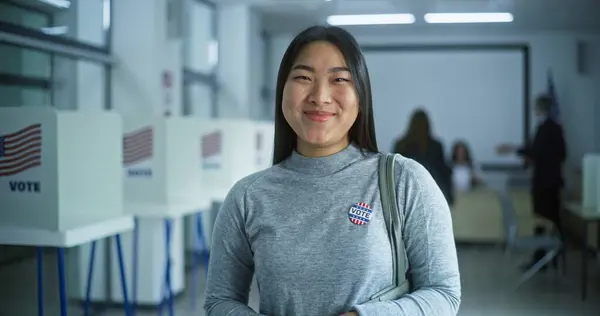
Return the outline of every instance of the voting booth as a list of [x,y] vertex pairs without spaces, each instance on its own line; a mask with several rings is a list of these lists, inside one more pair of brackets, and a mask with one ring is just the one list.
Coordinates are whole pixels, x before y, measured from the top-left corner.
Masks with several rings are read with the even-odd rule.
[[600,212],[600,192],[598,192],[600,189],[600,154],[587,154],[583,156],[582,167],[582,207],[586,209],[594,209],[598,212]]
[[[185,269],[183,222],[184,217],[208,208],[210,197],[201,190],[201,176],[200,137],[198,131],[198,121],[192,118],[176,117],[133,116],[124,118],[122,141],[123,151],[122,174],[124,181],[124,211],[137,217],[137,224],[134,233],[122,236],[126,248],[125,259],[127,265],[133,267],[130,283],[135,285],[131,292],[132,298],[142,305],[159,305],[164,295],[165,272],[169,270],[170,280],[169,288],[176,294],[183,291],[185,284]],[[112,269],[111,278],[111,300],[117,302],[123,301],[118,282],[119,275],[117,269]],[[118,264],[113,260],[112,265]]]
[[0,198],[3,210],[0,214],[0,225],[55,231],[63,231],[123,216],[123,205],[122,148],[121,144],[122,124],[120,116],[116,114],[103,112],[93,113],[62,111],[47,107],[0,107]]
[[172,117],[124,117],[123,149],[123,164],[126,212],[143,216],[149,213],[184,212],[188,209],[194,210],[208,205],[209,201],[207,196],[200,194],[200,170],[196,167],[201,163],[198,154],[200,147],[197,131],[198,122],[190,118]]
[[231,187],[239,180],[251,174],[268,168],[271,164],[273,147],[274,131],[274,123],[240,119],[205,120],[199,127],[199,131],[201,139],[201,151],[202,163],[200,167],[202,173],[201,178],[203,190],[210,191],[213,201],[222,201]]
[[[208,193],[214,203],[210,206],[210,212],[204,212],[202,225],[206,242],[210,246],[213,225],[220,205],[229,191],[237,181],[253,173],[269,168],[272,162],[274,139],[274,123],[269,121],[258,121],[246,119],[216,119],[214,120],[202,120],[197,129],[201,142],[201,149],[199,153],[201,157],[201,163],[199,167],[202,192]],[[195,241],[193,234],[188,234],[187,248],[190,250],[194,249]],[[190,225],[190,232],[194,231]]]

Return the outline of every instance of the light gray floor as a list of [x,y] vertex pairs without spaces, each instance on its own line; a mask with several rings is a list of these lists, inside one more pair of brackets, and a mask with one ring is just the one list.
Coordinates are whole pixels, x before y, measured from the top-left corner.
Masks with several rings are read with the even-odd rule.
[[[512,257],[512,261],[506,259],[498,248],[486,246],[459,246],[459,256],[463,285],[463,302],[459,315],[464,316],[483,315],[487,316],[578,315],[600,315],[600,264],[590,261],[590,287],[588,300],[584,303],[580,299],[580,254],[577,250],[569,253],[568,272],[566,278],[552,270],[537,275],[522,287],[516,290],[512,289],[520,273],[516,267],[519,257]],[[0,316],[22,316],[37,315],[36,287],[35,282],[35,259],[0,269]],[[54,258],[46,256],[47,271],[46,288],[46,316],[59,315],[58,306],[57,279],[55,273],[50,273],[56,271]],[[203,316],[201,308],[203,298],[200,292],[197,299],[199,307],[194,313],[190,309],[190,298],[187,293],[177,300],[177,315],[184,316],[188,315]],[[113,309],[94,315],[103,316],[125,315],[120,309]],[[251,297],[251,306],[256,308],[258,299],[257,292],[254,287]],[[76,306],[71,306],[69,315],[82,316],[81,309]],[[139,311],[138,316],[157,315],[156,311]],[[202,278],[200,286],[205,282]]]

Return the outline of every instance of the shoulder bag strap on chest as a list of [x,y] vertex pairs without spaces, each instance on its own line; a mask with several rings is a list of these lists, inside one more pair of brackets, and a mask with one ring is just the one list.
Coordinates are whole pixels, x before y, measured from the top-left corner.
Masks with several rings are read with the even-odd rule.
[[405,274],[407,261],[405,247],[402,236],[402,229],[404,221],[404,214],[398,208],[395,175],[395,154],[383,154],[379,162],[379,183],[383,213],[389,240],[392,248],[393,270],[393,277],[394,283],[392,287],[374,295],[373,299],[381,301],[396,299],[402,295],[408,293],[409,287]]

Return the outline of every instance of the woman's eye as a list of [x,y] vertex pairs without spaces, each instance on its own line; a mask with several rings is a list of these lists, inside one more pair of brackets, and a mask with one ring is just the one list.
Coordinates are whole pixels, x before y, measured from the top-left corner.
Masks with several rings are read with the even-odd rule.
[[294,79],[297,80],[311,80],[306,76],[295,76]]
[[349,80],[345,78],[337,78],[333,81],[338,82],[349,82]]

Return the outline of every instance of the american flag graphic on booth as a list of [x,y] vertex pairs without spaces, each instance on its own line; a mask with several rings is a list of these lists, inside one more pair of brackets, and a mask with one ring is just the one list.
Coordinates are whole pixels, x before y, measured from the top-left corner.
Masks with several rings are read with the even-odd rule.
[[221,131],[217,131],[206,135],[202,136],[202,157],[204,158],[211,157],[217,155],[221,153],[222,141]]
[[41,166],[42,162],[42,131],[41,124],[34,124],[23,128],[15,132],[2,135],[0,135],[0,177],[6,177],[15,175],[37,166]]
[[356,203],[352,205],[350,209],[348,214],[350,221],[354,224],[359,225],[363,225],[368,224],[370,220],[372,215],[372,210],[369,205],[363,202],[359,202],[361,203]]
[[123,136],[123,164],[127,166],[151,159],[153,155],[153,128],[148,126],[128,133]]

